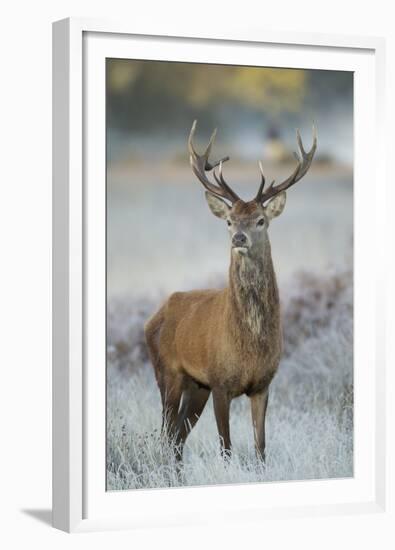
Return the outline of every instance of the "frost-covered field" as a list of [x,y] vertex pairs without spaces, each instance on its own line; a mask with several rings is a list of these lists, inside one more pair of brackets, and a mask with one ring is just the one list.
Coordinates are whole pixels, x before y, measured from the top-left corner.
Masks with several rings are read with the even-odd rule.
[[[248,398],[242,397],[232,403],[231,414],[232,458],[228,464],[220,458],[218,437],[211,400],[187,441],[182,471],[177,471],[171,446],[160,438],[161,411],[159,391],[147,355],[143,335],[143,322],[170,292],[183,289],[217,287],[226,284],[229,250],[225,226],[208,212],[200,186],[191,179],[189,169],[176,172],[154,167],[147,169],[112,169],[109,174],[108,215],[108,273],[107,450],[108,490],[140,488],[344,477],[353,476],[353,382],[352,273],[350,256],[352,249],[352,197],[351,172],[315,172],[290,192],[285,211],[270,229],[274,263],[279,282],[283,316],[285,352],[278,372],[271,386],[267,419],[267,466],[255,459]],[[238,191],[245,197],[253,196],[257,185],[257,172],[240,171],[231,173],[239,184]]]
[[338,272],[319,276],[300,274],[289,289],[283,289],[283,310],[285,341],[285,353],[279,371],[272,384],[267,418],[267,462],[265,466],[255,458],[248,398],[234,400],[231,411],[231,431],[234,451],[230,462],[225,464],[221,458],[211,399],[186,444],[182,473],[178,474],[171,446],[160,438],[160,399],[152,369],[148,363],[142,332],[143,321],[156,304],[146,300],[138,302],[113,301],[110,305],[109,319],[108,402],[108,432],[107,451],[108,489],[123,489],[172,486],[346,477],[353,475],[353,429],[352,326],[352,272]]

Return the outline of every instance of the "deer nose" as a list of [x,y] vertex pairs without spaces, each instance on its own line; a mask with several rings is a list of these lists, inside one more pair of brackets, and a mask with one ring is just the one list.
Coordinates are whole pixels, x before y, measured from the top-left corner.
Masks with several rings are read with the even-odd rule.
[[245,234],[241,232],[238,232],[234,234],[232,238],[232,245],[235,247],[243,247],[245,246],[247,242],[247,238]]

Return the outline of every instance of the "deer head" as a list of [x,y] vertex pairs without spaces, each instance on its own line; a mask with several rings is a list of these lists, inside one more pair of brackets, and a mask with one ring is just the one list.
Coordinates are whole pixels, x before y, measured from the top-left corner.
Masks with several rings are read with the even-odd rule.
[[[195,120],[192,126],[188,142],[190,161],[193,172],[206,189],[206,199],[211,210],[214,215],[226,221],[231,240],[232,252],[245,256],[260,252],[264,244],[268,239],[267,230],[271,220],[281,214],[286,202],[286,190],[300,180],[308,171],[312,162],[317,146],[317,138],[315,129],[313,126],[313,143],[309,152],[305,151],[299,131],[296,132],[299,153],[294,153],[297,163],[296,167],[290,176],[282,182],[276,185],[274,181],[265,189],[265,179],[261,162],[258,163],[261,175],[261,182],[256,196],[253,200],[245,202],[236,194],[226,182],[223,176],[223,163],[229,159],[229,156],[211,164],[209,157],[216,134],[215,128],[204,154],[200,155],[196,152],[193,142],[197,121]],[[206,175],[211,170],[215,183],[211,182]]]

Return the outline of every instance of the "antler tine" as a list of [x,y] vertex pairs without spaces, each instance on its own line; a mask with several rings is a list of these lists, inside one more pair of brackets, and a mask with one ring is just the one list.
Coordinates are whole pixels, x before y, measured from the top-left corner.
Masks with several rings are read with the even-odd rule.
[[[188,141],[188,146],[191,166],[194,173],[206,189],[211,193],[217,196],[228,200],[232,203],[240,200],[238,196],[226,183],[222,175],[222,163],[229,159],[229,157],[225,157],[218,161],[211,164],[208,159],[214,142],[217,129],[214,130],[204,153],[200,155],[196,152],[193,141],[197,124],[196,119],[192,125]],[[206,172],[214,169],[219,164],[220,178],[218,179],[214,170],[214,177],[218,185],[213,184],[207,177]]]
[[256,202],[261,202],[262,195],[265,184],[265,177],[263,171],[263,167],[261,161],[258,161],[258,165],[260,170],[261,176],[261,183],[256,196],[255,199]]
[[217,128],[215,128],[211,136],[205,152],[204,155],[208,158],[211,152],[211,149],[215,139],[217,132]]
[[188,147],[190,155],[198,156],[194,148],[193,141],[193,140],[195,133],[197,122],[197,120],[194,120],[194,121],[191,128],[188,140]]
[[225,190],[226,193],[231,197],[233,197],[230,202],[236,202],[241,199],[238,196],[230,187],[226,182],[223,176],[222,169],[223,171],[223,165],[224,159],[222,159],[218,162],[219,166],[219,179],[215,171],[215,165],[214,168],[213,173],[215,180],[220,187]]
[[314,123],[312,127],[313,139],[313,143],[310,151],[306,153],[304,149],[302,140],[300,134],[299,130],[297,130],[297,139],[300,152],[302,156],[302,167],[300,172],[298,175],[298,180],[305,175],[310,167],[317,147],[317,134],[316,129]]
[[299,129],[296,129],[296,133],[297,141],[299,149],[301,152],[303,157],[306,153],[304,149],[303,144],[300,133]]
[[[317,134],[315,126],[313,124],[313,143],[310,151],[306,152],[304,148],[300,133],[298,129],[296,131],[296,137],[299,150],[300,156],[295,152],[294,153],[295,158],[297,161],[297,165],[291,175],[285,180],[274,187],[274,180],[264,192],[261,183],[256,200],[258,200],[258,195],[262,204],[270,198],[283,191],[284,191],[301,179],[306,174],[310,167],[317,147]],[[263,177],[262,165],[259,163],[262,176]]]

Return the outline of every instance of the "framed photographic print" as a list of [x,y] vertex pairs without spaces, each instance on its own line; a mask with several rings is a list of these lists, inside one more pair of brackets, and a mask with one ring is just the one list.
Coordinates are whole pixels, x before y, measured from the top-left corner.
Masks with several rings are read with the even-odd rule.
[[169,32],[160,36],[119,23],[70,19],[54,23],[53,47],[54,105],[54,355],[53,367],[54,525],[67,531],[205,522],[219,513],[227,521],[280,516],[378,511],[384,507],[385,490],[383,333],[377,329],[380,248],[378,211],[383,197],[382,118],[383,40],[276,33],[209,35]]

